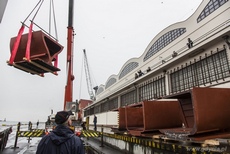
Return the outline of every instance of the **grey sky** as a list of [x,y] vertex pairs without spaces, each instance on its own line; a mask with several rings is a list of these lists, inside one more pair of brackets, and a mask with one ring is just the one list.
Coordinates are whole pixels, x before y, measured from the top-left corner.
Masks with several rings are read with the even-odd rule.
[[[74,28],[75,32],[74,55],[74,69],[75,81],[74,79],[73,99],[90,99],[86,87],[86,81],[82,68],[83,54],[82,49],[86,49],[87,54],[94,85],[105,84],[109,76],[113,74],[118,74],[124,63],[131,58],[141,56],[147,46],[150,42],[158,33],[171,24],[185,20],[196,10],[202,0],[75,0]],[[66,82],[66,48],[62,52],[59,56],[59,67],[61,70],[58,76],[51,74],[46,74],[43,78],[38,76],[29,74],[9,66],[6,63],[10,56],[10,50],[9,48],[10,38],[16,36],[21,25],[20,22],[24,20],[38,1],[24,0],[9,0],[0,27],[0,65],[1,69],[0,86],[1,90],[0,97],[1,108],[0,109],[0,120],[5,119],[15,121],[45,121],[50,113],[51,108],[55,112],[63,109],[64,99],[64,89]],[[67,27],[68,1],[58,0],[54,0],[59,43],[66,47],[67,35]],[[46,0],[43,5],[42,9],[36,17],[35,22],[40,26],[48,31],[48,14],[49,2]],[[29,32],[26,28],[24,33]]]

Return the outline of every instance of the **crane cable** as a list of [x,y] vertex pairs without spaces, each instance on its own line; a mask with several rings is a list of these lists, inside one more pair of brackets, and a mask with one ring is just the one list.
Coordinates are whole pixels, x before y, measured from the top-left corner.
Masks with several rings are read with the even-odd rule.
[[[31,21],[33,21],[35,18],[37,14],[40,9],[42,4],[43,4],[44,0],[40,0],[32,10],[26,18],[22,23],[23,25],[27,20],[37,7],[38,7],[38,8]],[[40,4],[40,5],[39,6],[39,4]]]
[[82,80],[83,73],[84,61],[84,53],[82,56],[82,63],[81,72],[80,83],[79,94],[79,98],[81,98],[81,94]]
[[[50,4],[49,15],[49,35],[51,35],[51,15],[52,13],[53,15],[53,20],[54,24],[55,34],[56,41],[58,41],[58,37],[57,30],[56,22],[55,13],[54,4],[53,0],[50,0]],[[58,56],[57,54],[55,58],[56,60],[54,62],[54,66],[57,67],[58,67]],[[51,9],[53,12],[51,13]]]
[[[49,35],[51,32],[51,19],[52,19],[51,15],[53,14],[53,18],[55,33],[55,37],[58,42],[57,24],[56,23],[55,13],[54,4],[53,0],[50,0],[50,4],[49,15]],[[37,7],[37,10],[34,15],[31,21],[32,22],[33,22],[38,13],[38,12],[40,9],[44,1],[45,0],[39,0],[39,1],[29,14],[22,23],[24,26],[24,24],[35,10]]]
[[[54,14],[53,15],[53,19],[55,31],[55,36],[58,41],[57,27],[55,15],[54,4],[53,0],[50,0],[50,8],[49,12],[50,10],[49,15],[49,33],[51,33],[51,14]],[[51,13],[51,9],[53,12]]]

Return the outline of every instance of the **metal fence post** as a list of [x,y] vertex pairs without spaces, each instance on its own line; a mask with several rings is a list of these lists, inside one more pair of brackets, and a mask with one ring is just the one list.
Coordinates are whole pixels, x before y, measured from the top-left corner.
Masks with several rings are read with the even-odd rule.
[[101,127],[101,146],[99,147],[104,147],[103,142],[103,124]]
[[20,130],[21,123],[19,121],[17,125],[17,130],[16,135],[14,147],[15,149],[17,147],[18,133]]

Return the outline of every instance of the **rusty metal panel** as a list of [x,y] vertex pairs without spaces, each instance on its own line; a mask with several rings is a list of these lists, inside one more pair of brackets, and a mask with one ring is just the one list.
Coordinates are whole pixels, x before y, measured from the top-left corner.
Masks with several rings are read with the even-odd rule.
[[143,102],[144,122],[144,130],[158,129],[165,128],[179,127],[181,126],[183,122],[182,120],[182,116],[179,104],[180,103],[176,100],[163,100],[161,101],[147,101]]
[[190,133],[193,134],[198,133],[207,132],[215,130],[223,130],[229,128],[230,128],[230,89],[224,88],[193,88],[192,93],[192,99],[194,108],[195,122],[194,130]]
[[143,123],[143,111],[142,107],[126,107],[125,109],[126,125],[127,130],[139,128],[137,127],[141,127],[142,128],[144,124]]
[[119,119],[118,124],[118,129],[121,130],[126,130],[126,123],[125,112],[125,108],[119,108],[118,111],[119,118],[118,121]]

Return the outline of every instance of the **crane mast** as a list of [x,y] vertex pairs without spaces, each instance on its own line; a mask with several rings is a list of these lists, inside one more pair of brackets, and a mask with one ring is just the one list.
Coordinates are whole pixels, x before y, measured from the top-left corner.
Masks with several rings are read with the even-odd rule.
[[68,25],[67,30],[68,28],[67,37],[67,66],[66,64],[67,70],[67,82],[65,88],[64,108],[64,110],[66,110],[66,106],[67,102],[72,102],[73,86],[74,75],[73,74],[73,41],[74,37],[73,22],[73,17],[74,3],[73,1],[75,0],[69,0],[69,6],[68,21]]
[[84,60],[84,64],[86,79],[88,92],[91,100],[95,100],[95,96],[93,90],[91,78],[89,68],[88,62],[86,54],[86,50],[84,49],[83,48]]

